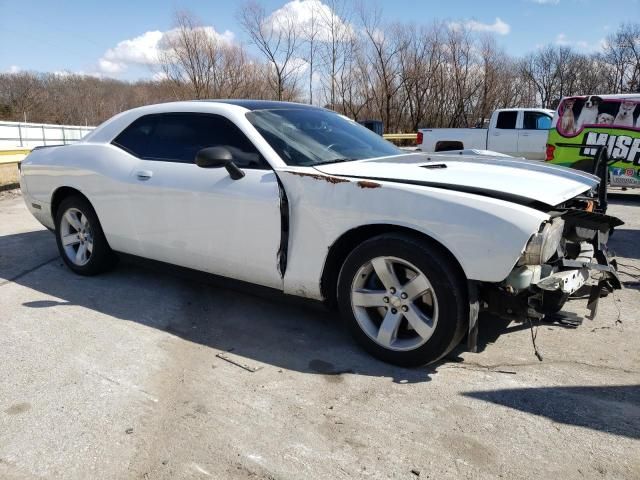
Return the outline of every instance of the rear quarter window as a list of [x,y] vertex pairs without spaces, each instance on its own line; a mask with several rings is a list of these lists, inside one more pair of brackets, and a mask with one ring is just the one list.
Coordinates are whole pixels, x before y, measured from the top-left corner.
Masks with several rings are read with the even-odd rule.
[[112,143],[115,145],[120,147],[132,154],[139,157],[143,158],[147,151],[147,146],[149,142],[151,134],[153,130],[154,120],[153,116],[146,116],[136,120],[117,136]]

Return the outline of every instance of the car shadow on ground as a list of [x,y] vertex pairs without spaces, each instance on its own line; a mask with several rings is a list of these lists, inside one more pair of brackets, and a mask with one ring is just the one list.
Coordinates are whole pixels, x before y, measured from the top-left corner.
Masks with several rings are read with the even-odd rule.
[[[11,281],[43,294],[43,298],[23,302],[24,307],[39,309],[77,305],[98,313],[165,331],[194,343],[233,353],[253,361],[302,372],[326,375],[339,375],[343,373],[388,377],[399,383],[428,382],[444,362],[462,360],[459,355],[463,348],[457,349],[442,361],[427,367],[409,369],[392,366],[376,360],[358,348],[342,324],[336,312],[276,292],[213,276],[147,262],[143,264],[126,258],[112,271],[96,277],[81,277],[69,271],[58,256],[53,235],[46,231],[36,231],[0,237],[0,285]],[[502,335],[528,328],[526,324],[509,324],[495,318],[483,316],[480,320],[478,344],[480,352]]]
[[[272,291],[217,277],[180,269],[168,268],[164,265],[139,261],[125,257],[113,271],[94,277],[82,277],[71,273],[58,256],[53,235],[45,230],[0,237],[0,284],[14,282],[43,294],[43,298],[23,302],[24,307],[46,310],[53,307],[80,306],[100,314],[162,330],[192,342],[224,351],[230,351],[249,360],[297,371],[327,375],[339,375],[343,373],[388,377],[399,383],[428,382],[442,364],[448,361],[460,361],[458,354],[462,349],[453,352],[442,361],[431,366],[412,369],[397,367],[378,361],[357,347],[336,313],[321,306]],[[479,343],[481,350],[500,335],[520,328],[483,320],[480,324]]]
[[96,318],[96,313],[166,331],[185,340],[224,351],[230,351],[251,361],[302,372],[333,376],[345,373],[388,377],[399,383],[428,382],[438,366],[410,369],[392,366],[376,360],[357,347],[340,321],[336,312],[272,291],[209,275],[124,258],[114,270],[95,277],[83,277],[73,274],[64,264],[58,254],[53,235],[47,230],[0,236],[0,285],[15,283],[41,293],[43,298],[30,294],[30,300],[23,302],[23,306],[38,310],[78,306],[91,310],[91,316]]
[[640,439],[640,385],[624,385],[620,386],[590,386],[550,387],[475,391],[464,393],[465,396],[504,406],[527,413],[547,418],[557,423],[588,428],[634,439]]
[[610,237],[609,244],[610,250],[618,257],[623,257],[627,259],[640,259],[640,244],[638,243],[640,240],[640,231],[638,230],[624,228],[624,226],[614,229],[614,234]]
[[609,203],[621,205],[635,206],[640,205],[640,190],[636,189],[624,191],[618,189],[608,190],[607,196]]
[[[48,232],[38,231],[0,237],[0,285],[13,282],[43,294],[41,300],[31,293],[23,306],[46,313],[46,309],[79,306],[91,311],[92,321],[100,321],[100,314],[164,331],[188,341],[223,351],[231,351],[249,361],[300,372],[326,376],[328,381],[338,381],[343,373],[391,378],[396,383],[429,382],[443,363],[465,361],[457,355],[464,349],[457,349],[441,362],[427,367],[411,369],[396,367],[378,361],[359,349],[342,326],[336,313],[277,294],[266,295],[261,291],[242,291],[248,287],[214,277],[194,279],[182,272],[166,271],[164,266],[143,265],[125,260],[114,271],[95,277],[80,277],[70,272],[58,257],[53,236]],[[639,386],[626,387],[541,388],[467,392],[466,396],[549,418],[560,423],[582,426],[638,439],[639,409]],[[483,350],[501,335],[527,328],[527,324],[513,324],[483,315],[479,330],[479,351]],[[34,256],[31,245],[41,247]],[[21,272],[15,270],[16,261],[21,265]]]

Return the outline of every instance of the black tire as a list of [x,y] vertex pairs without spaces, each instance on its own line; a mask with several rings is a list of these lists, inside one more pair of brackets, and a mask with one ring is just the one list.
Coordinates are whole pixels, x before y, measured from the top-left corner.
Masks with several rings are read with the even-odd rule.
[[[362,243],[352,251],[345,261],[340,271],[337,288],[338,304],[341,314],[357,342],[372,355],[386,362],[407,367],[419,366],[434,362],[440,359],[456,347],[465,335],[468,325],[469,312],[468,297],[465,278],[453,264],[439,246],[414,236],[398,233],[391,233],[374,237]],[[376,257],[394,257],[408,262],[419,269],[427,278],[437,299],[438,313],[437,321],[431,335],[425,343],[411,350],[399,351],[384,347],[370,337],[359,324],[352,306],[351,296],[352,286],[362,267]],[[390,307],[383,307],[387,313]]]
[[[96,275],[111,269],[117,264],[117,257],[110,247],[105,237],[98,218],[92,206],[84,197],[77,195],[73,195],[63,199],[57,209],[56,213],[55,224],[56,228],[55,232],[56,240],[59,252],[66,265],[74,272],[80,275],[89,276]],[[80,212],[85,216],[90,227],[92,243],[93,248],[89,255],[86,263],[81,265],[74,263],[69,257],[65,250],[62,240],[62,223],[64,214],[71,209],[74,209]]]

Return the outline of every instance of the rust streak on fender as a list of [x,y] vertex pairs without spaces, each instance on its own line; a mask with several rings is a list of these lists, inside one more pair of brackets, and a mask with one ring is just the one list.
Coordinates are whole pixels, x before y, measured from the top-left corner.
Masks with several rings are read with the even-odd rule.
[[347,179],[346,179],[325,175],[318,174],[314,174],[299,172],[288,172],[288,173],[302,177],[309,177],[316,180],[322,180],[334,184],[342,183],[346,183],[351,182]]
[[369,189],[374,188],[380,188],[381,186],[382,185],[376,182],[363,180],[357,182],[357,185],[361,188],[365,189],[365,188]]

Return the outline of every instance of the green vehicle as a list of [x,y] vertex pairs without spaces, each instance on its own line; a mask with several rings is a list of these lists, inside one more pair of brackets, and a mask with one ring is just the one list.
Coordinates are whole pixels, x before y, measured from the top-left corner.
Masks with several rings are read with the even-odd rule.
[[546,162],[570,167],[589,172],[595,172],[595,158],[601,147],[605,147],[609,158],[608,177],[610,186],[631,187],[640,188],[640,94],[624,94],[620,95],[597,95],[566,97],[560,102],[549,131],[546,149]]

